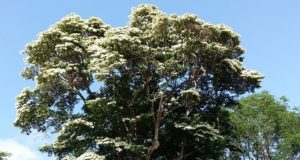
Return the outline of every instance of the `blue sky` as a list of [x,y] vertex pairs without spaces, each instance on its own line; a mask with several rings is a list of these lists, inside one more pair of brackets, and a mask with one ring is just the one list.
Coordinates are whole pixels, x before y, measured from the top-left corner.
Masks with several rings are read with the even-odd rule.
[[197,14],[201,19],[214,24],[224,23],[241,35],[242,45],[246,48],[245,61],[246,67],[259,71],[265,75],[262,85],[262,90],[267,90],[278,97],[285,95],[290,101],[290,106],[296,106],[300,105],[300,100],[298,97],[300,86],[299,80],[300,76],[300,56],[299,52],[300,42],[300,1],[294,0],[285,1],[281,0],[203,0],[194,1],[164,0],[158,1],[112,0],[105,2],[97,0],[82,1],[53,0],[49,1],[31,0],[22,1],[12,0],[0,0],[0,7],[0,90],[0,149],[6,149],[16,154],[10,160],[16,160],[21,158],[24,160],[31,160],[46,159],[44,155],[40,155],[36,150],[37,146],[51,140],[47,135],[40,134],[36,133],[31,136],[21,135],[18,129],[13,127],[12,123],[15,118],[15,98],[24,87],[29,86],[33,86],[33,83],[23,80],[20,75],[20,72],[24,66],[24,56],[19,53],[27,43],[35,39],[38,33],[43,31],[69,13],[72,12],[79,14],[82,18],[87,18],[91,16],[96,16],[112,26],[123,26],[127,24],[129,15],[132,7],[145,3],[156,4],[163,12],[180,14],[189,13]]

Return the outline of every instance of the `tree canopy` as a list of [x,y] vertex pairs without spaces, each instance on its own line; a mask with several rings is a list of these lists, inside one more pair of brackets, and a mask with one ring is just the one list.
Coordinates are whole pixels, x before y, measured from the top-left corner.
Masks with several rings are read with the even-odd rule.
[[41,151],[53,154],[59,158],[69,159],[80,157],[80,159],[210,159],[216,159],[223,155],[224,148],[229,147],[228,137],[231,133],[229,121],[229,113],[225,108],[235,103],[237,97],[242,94],[258,88],[262,75],[243,66],[243,56],[244,50],[240,45],[239,36],[228,27],[224,25],[214,25],[204,22],[192,14],[178,15],[168,15],[162,12],[152,5],[142,5],[133,9],[127,26],[116,28],[111,27],[95,17],[84,20],[80,16],[73,14],[68,15],[45,31],[41,33],[37,39],[26,46],[24,52],[27,56],[27,66],[22,73],[23,78],[35,80],[35,88],[25,88],[17,98],[17,117],[14,123],[23,132],[29,134],[34,130],[41,132],[49,131],[58,134],[54,143],[42,147]]
[[240,154],[234,154],[231,156],[238,156],[232,159],[238,159],[237,157],[244,159],[280,160],[285,159],[295,159],[299,156],[300,152],[300,115],[299,111],[295,111],[288,107],[287,100],[284,96],[277,101],[272,95],[265,91],[266,92],[257,93],[241,99],[239,104],[231,115],[231,120],[235,127],[236,137],[233,138],[237,145],[236,146],[241,150]]

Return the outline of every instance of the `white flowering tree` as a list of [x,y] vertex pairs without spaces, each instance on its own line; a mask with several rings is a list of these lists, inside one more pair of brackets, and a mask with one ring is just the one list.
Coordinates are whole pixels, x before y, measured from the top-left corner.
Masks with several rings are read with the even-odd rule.
[[42,151],[55,155],[60,159],[76,158],[83,159],[163,159],[218,159],[230,144],[226,137],[230,136],[230,125],[228,121],[228,113],[224,108],[235,102],[236,97],[248,91],[252,91],[259,86],[262,75],[255,71],[246,69],[242,64],[244,51],[240,44],[239,36],[226,26],[209,24],[190,14],[180,15],[167,15],[151,5],[142,5],[133,9],[128,26],[117,28],[111,28],[99,19],[94,17],[84,20],[73,14],[66,17],[39,35],[38,39],[28,44],[23,52],[27,55],[27,66],[22,73],[24,78],[34,80],[36,84],[34,89],[26,88],[17,98],[17,118],[14,124],[25,133],[30,134],[33,129],[42,132],[49,130],[58,134],[54,143],[41,147]]

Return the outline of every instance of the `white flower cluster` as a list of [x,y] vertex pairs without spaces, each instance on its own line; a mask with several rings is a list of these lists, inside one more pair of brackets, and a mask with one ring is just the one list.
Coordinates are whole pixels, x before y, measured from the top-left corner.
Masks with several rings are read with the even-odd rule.
[[222,61],[226,63],[224,64],[227,64],[230,69],[236,73],[240,73],[243,69],[244,71],[244,69],[241,62],[239,60],[235,59],[226,59]]
[[81,156],[76,159],[77,160],[104,160],[105,158],[106,157],[97,154],[93,152],[87,152],[81,155]]
[[77,158],[76,158],[72,156],[67,156],[62,159],[63,160],[104,160],[105,158],[106,157],[97,154],[93,152],[87,152],[83,154]]
[[107,76],[115,69],[120,66],[121,66],[126,63],[126,61],[121,54],[119,54],[116,52],[110,52],[105,49],[101,48],[99,48],[96,54],[93,55],[98,58],[93,59],[91,63],[91,70],[94,71],[97,78],[101,79]]
[[248,69],[246,69],[242,71],[242,77],[250,77],[254,79],[262,79],[264,76],[260,73],[256,71]]
[[94,126],[92,122],[89,122],[81,118],[76,118],[78,119],[75,119],[64,124],[64,126],[62,130],[62,131],[67,128],[74,125],[78,125],[85,126],[90,128],[94,128]]

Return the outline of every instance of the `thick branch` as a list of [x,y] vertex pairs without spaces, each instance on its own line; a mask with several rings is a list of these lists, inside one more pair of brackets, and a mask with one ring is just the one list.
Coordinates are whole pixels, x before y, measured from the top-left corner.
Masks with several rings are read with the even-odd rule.
[[89,95],[93,97],[96,97],[94,92],[91,91],[90,87],[86,87],[86,90]]
[[84,103],[85,105],[86,103],[86,99],[82,94],[80,91],[76,91],[78,95],[82,100]]

